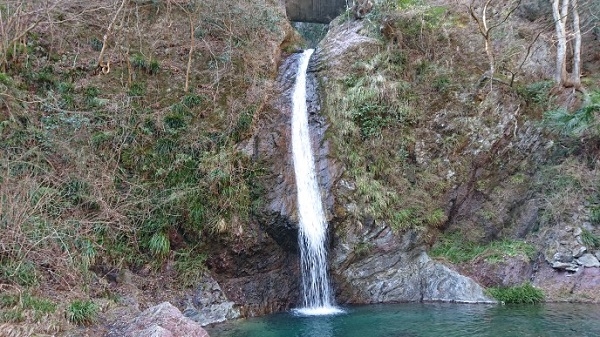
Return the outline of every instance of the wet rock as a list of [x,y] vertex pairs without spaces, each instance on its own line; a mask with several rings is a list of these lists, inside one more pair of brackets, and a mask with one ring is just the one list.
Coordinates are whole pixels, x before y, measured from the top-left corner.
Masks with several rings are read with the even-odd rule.
[[200,325],[205,326],[209,324],[221,322],[230,319],[238,318],[240,314],[239,310],[234,307],[235,303],[228,300],[218,283],[211,276],[206,276],[201,280],[200,285],[193,295],[185,299],[185,306],[184,315],[199,323]]
[[190,336],[199,337],[209,337],[208,333],[197,323],[186,317],[175,307],[166,301],[160,304],[147,309],[131,320],[125,323],[122,322],[114,324],[110,330],[105,335],[105,337],[138,337],[142,336],[165,337],[186,337]]
[[[299,290],[299,257],[294,253],[284,250],[258,224],[249,223],[242,237],[227,240],[220,243],[216,242],[221,251],[210,256],[207,261],[207,265],[228,300],[235,303],[235,308],[239,310],[240,315],[245,317],[268,314],[274,312],[287,310],[297,302]],[[227,247],[226,251],[221,247]]]
[[[292,97],[298,62],[300,54],[294,54],[287,58],[280,67],[277,82],[278,99],[273,102],[267,117],[254,136],[256,158],[264,163],[270,172],[262,178],[261,184],[267,188],[264,206],[258,213],[258,220],[267,233],[285,250],[294,253],[298,252],[297,238],[298,232],[297,199],[293,161],[291,150],[291,132],[290,128],[292,112]],[[329,219],[334,215],[334,201],[331,191],[333,184],[339,179],[341,167],[329,157],[329,144],[324,138],[328,126],[325,119],[320,113],[320,97],[318,91],[318,81],[313,69],[317,69],[315,55],[309,63],[309,71],[306,78],[307,88],[307,108],[312,148],[314,156],[316,173],[320,188],[323,193],[326,215]]]
[[592,254],[587,253],[583,255],[577,259],[577,263],[587,268],[596,267],[600,267],[600,263],[598,259]]

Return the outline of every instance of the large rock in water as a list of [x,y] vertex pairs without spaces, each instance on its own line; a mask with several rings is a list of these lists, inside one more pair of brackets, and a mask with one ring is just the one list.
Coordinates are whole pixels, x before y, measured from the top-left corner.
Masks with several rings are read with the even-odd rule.
[[[422,247],[414,245],[420,241],[416,232],[407,232],[400,239],[386,226],[375,226],[362,233],[348,235],[335,248],[333,254],[334,259],[333,270],[337,288],[338,301],[346,303],[373,303],[396,302],[435,301],[473,303],[489,303],[494,301],[485,295],[481,286],[469,278],[461,275],[457,272],[438,262],[431,260]],[[361,244],[367,237],[370,247],[362,248]]]
[[186,317],[175,307],[166,301],[160,304],[147,309],[130,321],[114,327],[104,337],[199,337],[209,337],[208,333],[197,323]]

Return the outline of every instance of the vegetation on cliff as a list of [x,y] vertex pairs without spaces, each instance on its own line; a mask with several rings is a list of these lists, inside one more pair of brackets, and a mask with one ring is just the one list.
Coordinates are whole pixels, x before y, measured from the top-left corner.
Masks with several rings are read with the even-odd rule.
[[[178,1],[116,0],[100,4],[81,0],[7,1],[0,5],[0,277],[0,322],[30,333],[53,333],[67,329],[69,323],[90,324],[96,313],[119,297],[110,283],[121,282],[123,269],[131,269],[148,278],[146,289],[150,294],[192,285],[202,273],[207,253],[206,243],[219,235],[242,236],[265,191],[259,182],[266,169],[246,152],[247,141],[266,117],[265,105],[274,95],[273,85],[282,49],[289,51],[297,41],[278,0]],[[338,217],[386,224],[398,231],[419,229],[434,246],[433,251],[455,262],[522,256],[533,261],[532,245],[538,251],[545,250],[546,233],[561,225],[593,224],[580,236],[587,246],[600,248],[597,226],[600,222],[598,61],[583,53],[581,85],[578,92],[554,83],[555,64],[551,44],[554,29],[550,11],[539,14],[519,2],[502,1],[489,17],[493,32],[478,29],[487,7],[475,1],[455,8],[444,1],[380,1],[363,19],[363,34],[376,41],[368,48],[351,51],[352,64],[324,82],[323,111],[331,125],[326,135],[345,170],[343,177],[355,194],[337,196],[340,204],[351,204],[355,207],[336,211]],[[335,29],[354,20],[349,11],[332,24]],[[584,30],[583,48],[589,48],[593,30]],[[160,278],[161,274],[180,283],[176,287]],[[369,242],[364,242],[359,255],[368,255]]]
[[[481,282],[487,275],[478,274],[476,266],[501,262],[509,268],[511,261],[528,267],[521,282],[530,278],[532,264],[551,262],[556,251],[578,250],[579,239],[590,243],[599,231],[594,226],[598,206],[598,83],[597,60],[588,54],[597,50],[592,32],[597,23],[589,11],[595,4],[591,2],[580,2],[580,12],[587,29],[582,37],[583,54],[577,55],[577,49],[569,49],[570,56],[557,58],[552,46],[555,28],[551,5],[531,1],[504,1],[499,3],[466,1],[451,6],[447,1],[380,1],[358,26],[349,12],[333,23],[333,34],[358,34],[371,39],[347,48],[342,61],[327,61],[332,65],[324,70],[325,105],[323,110],[331,122],[328,136],[337,157],[343,162],[345,184],[337,196],[346,207],[339,207],[336,214],[345,226],[340,233],[355,226],[387,225],[399,231],[418,229],[432,246],[432,254],[463,266],[469,275]],[[558,244],[556,232],[564,227],[585,229],[585,235],[577,234]],[[554,76],[566,63],[581,85]],[[492,283],[506,277],[498,266],[489,266],[498,273]],[[598,251],[593,244],[585,243],[591,253]],[[322,46],[327,50],[337,47],[333,44]]]
[[[136,1],[122,0],[99,3],[74,0],[28,1],[9,0],[0,5],[1,48],[0,55],[0,287],[9,296],[2,302],[0,323],[41,322],[39,328],[49,333],[65,328],[61,316],[76,324],[90,323],[96,310],[88,298],[118,296],[102,278],[119,272],[120,268],[144,269],[150,278],[163,272],[166,262],[179,273],[183,285],[191,285],[202,272],[206,252],[203,245],[209,235],[240,230],[260,201],[261,188],[255,179],[263,169],[237,148],[240,141],[247,139],[262,117],[263,106],[271,94],[281,51],[291,36],[291,28],[278,1]],[[22,298],[34,298],[53,303],[41,311]],[[40,318],[49,313],[57,323],[49,324]],[[151,287],[170,287],[157,281]],[[43,313],[31,315],[22,312]]]

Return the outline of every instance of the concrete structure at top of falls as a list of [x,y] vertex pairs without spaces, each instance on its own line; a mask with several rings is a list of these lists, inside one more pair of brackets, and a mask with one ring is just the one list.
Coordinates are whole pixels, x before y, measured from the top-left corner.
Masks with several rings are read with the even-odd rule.
[[285,0],[285,5],[288,18],[291,21],[319,23],[328,23],[343,12],[351,1],[347,0]]

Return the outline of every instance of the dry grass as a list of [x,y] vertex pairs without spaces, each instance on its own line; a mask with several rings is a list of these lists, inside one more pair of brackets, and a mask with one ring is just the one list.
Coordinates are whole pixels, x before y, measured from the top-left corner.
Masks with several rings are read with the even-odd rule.
[[[106,1],[101,3],[77,0],[29,1],[10,0],[0,5],[1,28],[11,34],[0,34],[0,89],[0,216],[0,286],[14,287],[18,292],[41,293],[59,303],[58,314],[47,322],[58,322],[59,327],[46,329],[27,317],[18,322],[3,322],[0,335],[53,334],[68,327],[63,314],[70,300],[109,296],[112,290],[95,283],[105,272],[130,268],[147,270],[152,274],[172,264],[202,266],[204,235],[241,231],[257,201],[256,188],[251,182],[260,171],[236,145],[248,138],[264,116],[266,103],[272,98],[281,45],[294,37],[278,0],[190,1]],[[168,240],[167,250],[155,257],[157,240],[151,240],[157,233]],[[19,25],[6,21],[19,11]],[[98,59],[106,67],[97,67]],[[174,280],[178,276],[164,273]],[[7,53],[12,48],[20,53]],[[190,41],[190,25],[194,30]]]

